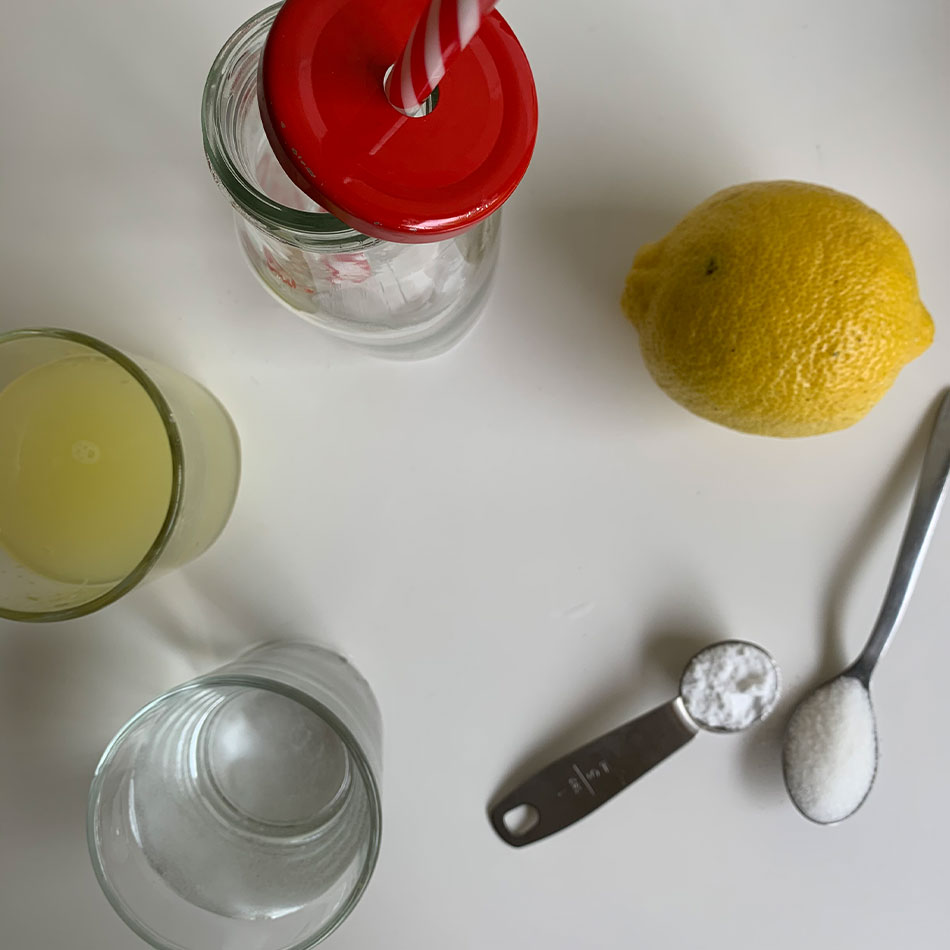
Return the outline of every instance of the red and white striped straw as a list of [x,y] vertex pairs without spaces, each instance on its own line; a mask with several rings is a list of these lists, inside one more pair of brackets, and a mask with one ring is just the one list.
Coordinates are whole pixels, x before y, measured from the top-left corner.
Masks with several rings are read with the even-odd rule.
[[431,0],[413,29],[403,53],[396,62],[386,78],[384,87],[389,102],[398,110],[407,115],[418,115],[421,105],[435,89],[452,62],[474,37],[484,16],[492,10],[498,0]]

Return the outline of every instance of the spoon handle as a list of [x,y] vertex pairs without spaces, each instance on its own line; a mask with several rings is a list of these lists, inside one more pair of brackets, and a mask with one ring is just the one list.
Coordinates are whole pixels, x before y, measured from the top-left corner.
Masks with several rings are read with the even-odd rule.
[[913,589],[945,495],[950,463],[950,389],[941,402],[925,454],[915,496],[901,545],[881,609],[867,644],[849,671],[867,684],[875,666],[900,622]]
[[[572,824],[596,809],[692,739],[698,730],[686,713],[681,699],[677,697],[579,748],[545,767],[500,800],[488,812],[496,833],[508,844],[517,847],[542,839]],[[519,828],[510,829],[505,820],[506,815],[513,814],[522,809],[524,821]]]

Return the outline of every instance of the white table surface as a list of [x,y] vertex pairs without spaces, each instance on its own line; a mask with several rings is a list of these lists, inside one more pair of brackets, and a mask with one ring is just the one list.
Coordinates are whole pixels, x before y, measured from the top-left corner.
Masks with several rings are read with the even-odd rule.
[[[534,164],[505,212],[503,255],[493,296],[477,329],[453,352],[429,362],[393,365],[342,348],[279,307],[259,289],[236,248],[228,206],[205,168],[198,121],[202,80],[220,44],[258,5],[252,0],[50,0],[6,6],[0,31],[0,328],[53,324],[82,330],[194,374],[229,406],[243,439],[244,476],[234,517],[218,544],[200,560],[82,621],[44,626],[0,623],[0,942],[4,950],[123,950],[144,947],[113,914],[95,884],[84,845],[85,794],[105,742],[145,700],[266,637],[313,638],[345,649],[373,683],[385,715],[384,848],[369,891],[327,950],[515,948],[935,948],[947,945],[950,753],[941,726],[950,656],[950,518],[939,526],[904,625],[874,683],[883,758],[873,795],[857,817],[834,830],[810,826],[792,810],[781,785],[778,737],[794,700],[864,642],[890,572],[936,395],[950,380],[950,56],[950,8],[945,0],[674,0],[505,0],[502,5],[534,66],[542,111]],[[886,215],[910,244],[937,339],[861,424],[831,436],[787,442],[741,435],[692,417],[650,381],[617,301],[632,254],[713,190],[742,181],[785,177],[817,181],[855,194]],[[725,635],[755,639],[773,651],[785,674],[785,698],[769,723],[740,738],[705,736],[572,830],[518,852],[497,841],[484,811],[509,778],[671,696],[680,667],[697,646]]]

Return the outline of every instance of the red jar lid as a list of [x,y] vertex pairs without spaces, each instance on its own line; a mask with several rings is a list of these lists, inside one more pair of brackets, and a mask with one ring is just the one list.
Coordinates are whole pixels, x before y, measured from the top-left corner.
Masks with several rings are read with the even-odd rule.
[[417,243],[439,240],[466,230],[496,211],[517,187],[529,163],[537,132],[537,100],[532,74],[523,50],[507,23],[496,11],[484,18],[477,34],[456,59],[438,86],[438,100],[432,113],[416,118],[403,115],[387,101],[383,86],[385,74],[403,50],[427,0],[286,0],[269,32],[259,72],[259,101],[265,131],[280,163],[299,189],[357,231],[391,241]]

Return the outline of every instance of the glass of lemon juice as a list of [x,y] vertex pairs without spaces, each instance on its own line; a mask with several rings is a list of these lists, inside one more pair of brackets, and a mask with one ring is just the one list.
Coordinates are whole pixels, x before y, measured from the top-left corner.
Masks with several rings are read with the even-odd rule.
[[239,443],[233,424],[221,404],[198,383],[174,370],[143,360],[134,361],[106,344],[77,332],[54,329],[26,329],[0,334],[0,617],[16,620],[63,620],[89,613],[112,602],[154,572],[179,566],[206,550],[222,530],[233,508],[239,477]]

